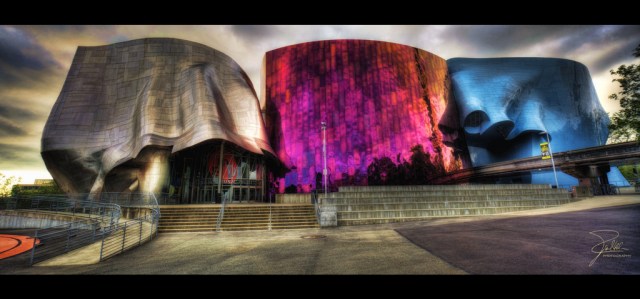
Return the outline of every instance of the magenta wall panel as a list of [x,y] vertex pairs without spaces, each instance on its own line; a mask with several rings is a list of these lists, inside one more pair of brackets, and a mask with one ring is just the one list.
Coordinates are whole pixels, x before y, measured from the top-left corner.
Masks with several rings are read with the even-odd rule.
[[452,99],[445,60],[428,52],[408,46],[386,42],[359,40],[333,40],[306,43],[280,48],[266,53],[264,68],[266,82],[264,92],[267,114],[267,130],[275,152],[284,164],[291,169],[280,182],[279,191],[290,185],[301,185],[304,193],[315,187],[315,174],[322,171],[322,140],[321,121],[327,121],[327,161],[332,185],[367,185],[367,166],[376,158],[387,156],[396,162],[396,156],[409,160],[411,147],[420,143],[431,154],[432,162],[442,172],[455,170],[466,166],[466,157],[459,151],[454,151],[454,144],[458,143],[459,129],[458,114]]

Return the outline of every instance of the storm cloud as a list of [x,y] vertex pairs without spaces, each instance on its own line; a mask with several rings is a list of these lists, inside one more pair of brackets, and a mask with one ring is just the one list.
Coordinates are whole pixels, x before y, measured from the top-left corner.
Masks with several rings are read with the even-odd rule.
[[32,83],[40,77],[45,76],[60,67],[56,61],[52,57],[51,53],[35,42],[33,38],[23,31],[9,26],[0,26],[0,87],[5,87],[27,86]]
[[[2,143],[0,143],[0,169],[34,169],[34,167],[42,167],[43,165],[42,159],[39,152],[39,145],[36,147]],[[19,168],[15,166],[19,164]]]

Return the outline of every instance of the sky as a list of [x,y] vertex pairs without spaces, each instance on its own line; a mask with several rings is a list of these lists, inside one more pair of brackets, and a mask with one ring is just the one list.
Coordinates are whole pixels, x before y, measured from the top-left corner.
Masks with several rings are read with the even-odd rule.
[[263,56],[266,51],[293,44],[317,40],[336,39],[369,39],[393,42],[417,47],[447,59],[457,57],[554,57],[575,60],[585,64],[589,69],[599,98],[605,110],[611,114],[620,109],[618,103],[608,99],[608,95],[617,91],[617,83],[610,82],[613,78],[609,71],[621,64],[637,63],[631,54],[640,41],[640,25],[544,25],[540,26],[482,25],[402,25],[235,25],[182,26],[168,25],[84,26],[80,25],[30,26],[0,25],[0,173],[22,177],[22,183],[32,183],[35,178],[51,178],[40,156],[40,139],[48,115],[59,94],[78,46],[95,46],[148,37],[173,37],[198,42],[224,52],[235,60],[249,75],[258,95],[261,89],[260,72]]

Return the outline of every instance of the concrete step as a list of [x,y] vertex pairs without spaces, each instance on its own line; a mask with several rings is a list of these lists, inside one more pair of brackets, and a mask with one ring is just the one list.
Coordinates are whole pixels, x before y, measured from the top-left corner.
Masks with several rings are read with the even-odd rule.
[[[412,192],[396,191],[374,192],[361,192],[333,193],[326,199],[350,198],[348,199],[361,198],[386,198],[409,197],[422,197],[426,198],[449,197],[475,197],[498,196],[537,196],[562,195],[566,196],[570,194],[562,190],[533,190],[533,192],[522,191],[506,192],[501,192],[497,190],[481,191],[456,191],[448,192],[444,191],[430,192]],[[325,200],[324,196],[319,197]]]
[[215,228],[183,228],[171,228],[160,230],[158,230],[158,232],[163,233],[187,233],[206,232],[215,232],[217,228],[213,227]]
[[313,225],[291,225],[280,227],[272,227],[272,230],[276,230],[293,229],[306,229],[313,228],[317,228],[321,227],[317,224]]
[[161,215],[187,215],[212,214],[216,214],[220,212],[219,210],[213,210],[209,211],[171,211],[173,212],[160,211]]
[[315,209],[294,210],[275,210],[277,209],[271,210],[226,210],[225,208],[225,214],[242,214],[263,213],[306,213],[304,212],[314,211]]
[[187,227],[216,227],[216,223],[178,223],[176,224],[164,224],[157,226],[160,228]]
[[160,209],[161,214],[178,213],[214,213],[219,212],[220,209],[214,209],[200,210],[202,209],[194,210],[185,209],[181,210],[168,210]]
[[315,220],[316,217],[315,214],[314,215],[296,216],[291,217],[283,216],[277,216],[275,215],[271,218],[275,221],[279,220],[298,219],[311,219]]
[[[397,222],[420,221],[436,218],[459,217],[469,217],[482,215],[484,214],[472,214],[474,213],[464,214],[457,213],[454,211],[444,211],[444,213],[426,215],[414,216],[410,216],[380,217],[367,217],[348,219],[342,219],[338,218],[338,225],[341,226],[353,225],[376,224],[393,223]],[[500,212],[503,213],[508,212],[512,212],[535,209],[539,207],[525,206],[518,207],[511,207]],[[496,213],[494,212],[489,214]]]
[[200,232],[215,231],[220,210],[220,206],[199,206],[185,205],[183,206],[161,206],[160,209],[161,216],[158,227],[158,232]]
[[395,186],[347,186],[339,187],[339,193],[356,192],[365,192],[370,191],[374,192],[389,191],[420,191],[443,190],[451,190],[455,191],[460,190],[526,190],[547,189],[551,189],[549,185],[529,184],[471,184],[467,185],[417,185]]
[[512,185],[465,185],[443,186],[357,186],[341,187],[339,192],[330,194],[327,198],[322,200],[323,205],[336,206],[338,225],[350,225],[399,222],[421,220],[436,217],[453,217],[496,214],[508,212],[556,206],[571,202],[570,194],[563,189],[553,189],[546,185],[539,185],[516,184]]
[[[520,205],[522,206],[498,207],[468,208],[427,209],[388,210],[376,211],[363,211],[339,212],[337,216],[339,222],[342,220],[365,219],[386,219],[422,217],[451,217],[458,216],[481,215],[489,215],[530,209],[543,208],[540,206],[532,206]],[[552,207],[558,205],[548,205],[545,207]]]
[[[224,219],[221,223],[221,231],[238,230],[268,230],[271,223],[271,229],[310,228],[317,227],[317,221],[315,213],[315,206],[308,204],[292,204],[290,205],[234,205],[225,207]],[[159,232],[215,231],[217,222],[220,211],[220,206],[206,207],[196,207],[166,206],[161,208],[161,217],[159,227]]]
[[322,203],[336,204],[355,203],[393,202],[442,201],[466,201],[499,200],[509,200],[507,199],[520,200],[535,199],[539,200],[546,199],[562,199],[571,198],[568,193],[557,194],[531,195],[527,194],[513,195],[481,195],[445,196],[430,196],[426,195],[416,196],[407,196],[400,194],[393,196],[385,196],[379,195],[368,197],[339,197],[324,199],[323,198]]
[[217,218],[219,214],[220,213],[215,213],[217,214],[199,215],[188,215],[190,214],[178,215],[173,214],[165,215],[161,215],[161,218],[169,219],[176,218],[182,218],[180,219],[189,218]]
[[161,222],[157,225],[162,226],[169,226],[190,225],[194,224],[201,225],[216,225],[217,221],[175,221],[171,222]]
[[361,211],[384,210],[426,209],[466,208],[500,207],[505,207],[521,205],[536,206],[544,207],[544,206],[564,204],[572,202],[568,199],[558,199],[556,200],[510,200],[488,201],[470,201],[432,202],[410,202],[392,203],[388,202],[382,203],[352,204],[343,204],[335,205],[338,212],[349,211]]

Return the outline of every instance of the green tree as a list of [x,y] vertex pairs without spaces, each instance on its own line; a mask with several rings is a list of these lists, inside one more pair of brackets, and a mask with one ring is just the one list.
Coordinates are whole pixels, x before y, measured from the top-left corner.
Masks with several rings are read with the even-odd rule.
[[14,176],[7,176],[1,173],[0,174],[0,198],[4,197],[8,197],[11,195],[11,191],[12,185],[19,183],[20,183],[21,179],[22,178],[17,178]]
[[[619,66],[617,70],[610,70],[612,75],[616,75],[619,77],[612,80],[620,85],[621,91],[617,94],[612,94],[608,97],[613,100],[619,100],[621,108],[621,110],[615,113],[611,118],[611,122],[609,126],[611,140],[615,142],[621,142],[633,140],[640,142],[640,65],[633,64],[628,66],[624,65]],[[640,57],[640,44],[634,49],[633,57]]]
[[55,182],[53,182],[48,184],[40,186],[36,189],[26,189],[15,184],[11,190],[11,196],[26,195],[41,195],[60,194],[64,193]]
[[636,167],[636,165],[625,165],[621,166],[617,166],[623,176],[631,183],[635,182],[638,178],[638,174],[634,173],[634,168],[636,169],[636,173],[640,171],[640,167]]

